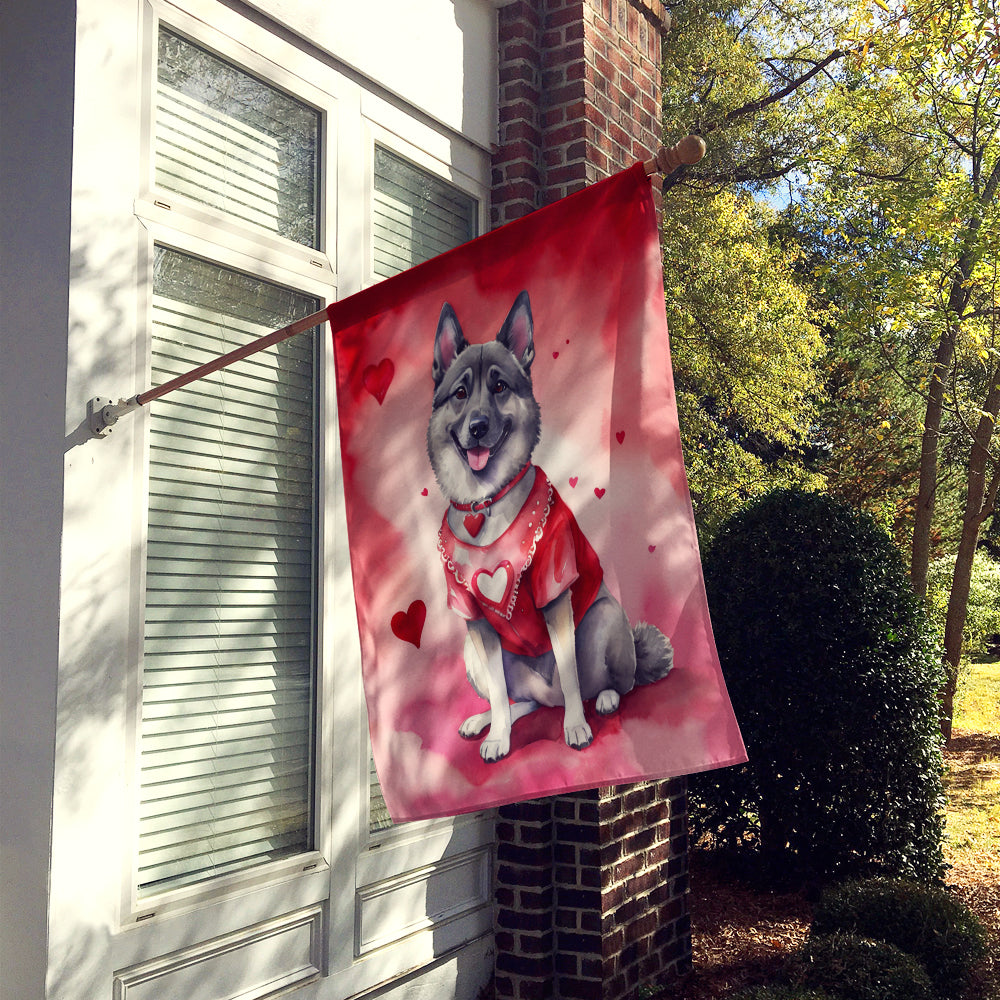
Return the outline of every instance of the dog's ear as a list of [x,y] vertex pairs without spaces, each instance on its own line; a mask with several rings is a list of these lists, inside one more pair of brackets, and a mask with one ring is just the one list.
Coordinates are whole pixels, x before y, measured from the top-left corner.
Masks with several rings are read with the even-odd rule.
[[468,346],[453,308],[447,302],[442,306],[435,340],[432,372],[435,388],[439,385],[448,369],[457,356]]
[[529,371],[535,355],[533,340],[533,323],[529,296],[527,290],[522,290],[517,297],[497,337],[497,341],[507,348],[520,362],[526,373]]

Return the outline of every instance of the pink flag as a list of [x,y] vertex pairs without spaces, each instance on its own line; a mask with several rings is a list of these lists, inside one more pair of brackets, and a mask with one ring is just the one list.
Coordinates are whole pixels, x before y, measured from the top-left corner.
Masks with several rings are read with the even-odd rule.
[[395,821],[463,813],[511,801],[598,786],[678,775],[742,762],[746,755],[717,661],[679,439],[669,355],[657,226],[649,182],[641,164],[330,307],[337,369],[339,418],[350,549],[372,744],[386,803]]

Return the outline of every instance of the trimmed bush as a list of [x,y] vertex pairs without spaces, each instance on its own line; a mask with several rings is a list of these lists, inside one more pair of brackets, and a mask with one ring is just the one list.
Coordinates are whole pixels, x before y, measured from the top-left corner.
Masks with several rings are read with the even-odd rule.
[[800,955],[794,975],[802,987],[824,989],[841,1000],[934,1000],[934,992],[928,974],[918,960],[890,944],[847,934],[835,934],[811,938]]
[[749,849],[755,866],[774,872],[821,878],[887,874],[932,881],[943,874],[943,788],[937,694],[943,679],[939,654],[922,603],[914,594],[892,540],[871,518],[828,496],[780,489],[739,512],[719,532],[705,558],[705,577],[722,668],[748,750],[749,764],[691,777],[694,834],[711,833],[720,846]]
[[987,940],[983,926],[967,907],[942,888],[922,886],[902,879],[874,879],[827,888],[815,909],[812,933],[816,935],[848,932],[890,943],[920,960],[940,996],[956,998],[961,996],[973,967],[987,955]]

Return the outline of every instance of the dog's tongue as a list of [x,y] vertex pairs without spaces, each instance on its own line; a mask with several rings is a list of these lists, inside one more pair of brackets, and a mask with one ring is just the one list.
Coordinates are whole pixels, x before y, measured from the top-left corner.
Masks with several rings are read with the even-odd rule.
[[467,458],[470,468],[474,471],[481,471],[485,466],[489,458],[490,449],[486,447],[475,447],[467,450]]

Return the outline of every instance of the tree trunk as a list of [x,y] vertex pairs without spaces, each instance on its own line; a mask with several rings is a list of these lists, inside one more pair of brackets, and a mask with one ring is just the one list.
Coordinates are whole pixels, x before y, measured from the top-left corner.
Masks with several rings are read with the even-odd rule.
[[937,480],[937,462],[939,438],[944,399],[944,379],[953,362],[957,332],[970,298],[969,282],[973,266],[974,250],[985,212],[992,206],[1000,188],[1000,158],[995,162],[985,185],[978,190],[978,169],[981,161],[982,152],[974,160],[978,206],[968,221],[964,236],[962,253],[957,262],[956,272],[950,288],[946,314],[947,328],[936,350],[930,381],[921,447],[919,485],[912,540],[910,578],[917,595],[925,598],[930,554],[930,546]]
[[[974,437],[969,461],[966,499],[960,540],[949,598],[944,637],[944,663],[946,671],[945,685],[941,693],[941,727],[944,738],[948,740],[951,736],[954,705],[974,560],[982,523],[993,513],[1000,476],[1000,464],[991,460],[989,448],[1000,403],[1000,373],[994,373]],[[992,480],[987,479],[991,461],[994,466]]]
[[910,577],[915,592],[922,598],[926,596],[927,579],[930,557],[931,533],[936,493],[938,464],[937,460],[940,429],[944,402],[944,378],[953,361],[956,339],[955,327],[950,323],[937,348],[930,378],[921,444],[918,491],[912,539]]

